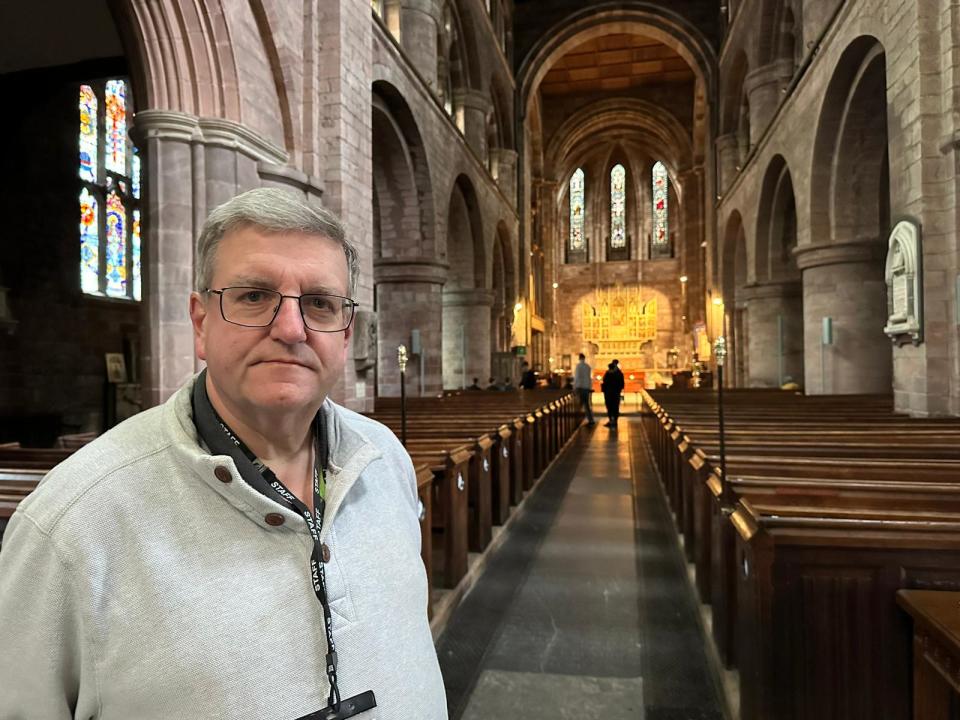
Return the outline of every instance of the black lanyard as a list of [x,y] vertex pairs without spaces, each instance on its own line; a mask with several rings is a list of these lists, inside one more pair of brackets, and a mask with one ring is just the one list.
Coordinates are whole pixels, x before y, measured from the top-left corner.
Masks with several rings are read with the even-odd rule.
[[333,636],[332,617],[327,594],[321,535],[324,517],[326,489],[325,470],[328,459],[328,447],[322,425],[322,414],[318,413],[313,424],[315,455],[312,490],[314,505],[313,512],[285,487],[273,471],[259,460],[225,423],[210,403],[205,387],[206,373],[206,369],[196,378],[192,401],[195,421],[201,437],[213,453],[231,455],[241,474],[250,485],[269,498],[304,518],[313,541],[310,565],[312,587],[322,608],[327,646],[326,669],[330,690],[327,709],[303,717],[297,720],[333,720],[337,718],[347,718],[376,706],[373,691],[368,691],[343,702],[342,708],[337,678],[337,654]]

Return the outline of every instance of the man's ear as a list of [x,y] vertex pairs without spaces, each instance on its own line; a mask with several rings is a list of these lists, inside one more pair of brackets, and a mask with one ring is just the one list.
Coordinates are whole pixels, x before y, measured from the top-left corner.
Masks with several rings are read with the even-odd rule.
[[200,293],[196,292],[192,292],[189,301],[189,312],[194,334],[195,353],[199,359],[206,360],[206,353],[205,349],[206,337],[206,320],[208,316],[206,302],[204,296]]

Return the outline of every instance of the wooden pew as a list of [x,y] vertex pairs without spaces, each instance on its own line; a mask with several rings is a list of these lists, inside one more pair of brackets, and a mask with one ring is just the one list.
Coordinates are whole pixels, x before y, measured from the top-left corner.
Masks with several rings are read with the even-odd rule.
[[960,593],[929,590],[900,590],[897,594],[897,604],[909,614],[913,622],[913,720],[955,720],[960,703],[960,680],[957,675],[960,664]]
[[[909,668],[895,648],[880,659],[871,654],[866,663],[875,682],[879,666],[883,700],[870,706],[870,685],[847,675],[853,665],[845,660],[873,639],[866,624],[853,619],[844,627],[827,627],[832,615],[821,611],[846,593],[872,604],[874,624],[890,632],[893,589],[935,583],[956,587],[958,510],[960,426],[956,419],[914,420],[893,414],[888,398],[800,398],[759,392],[755,404],[746,391],[736,395],[727,416],[727,485],[724,493],[717,454],[716,409],[701,401],[672,403],[668,409],[649,396],[643,421],[667,494],[697,562],[698,589],[713,605],[713,629],[722,655],[740,665],[742,718],[758,718],[907,717]],[[853,551],[880,564],[865,580],[842,560]],[[787,572],[797,547],[803,547],[810,568],[796,580]],[[831,652],[811,653],[810,647],[826,636],[835,647]],[[898,560],[923,558],[924,549],[934,560],[911,568]],[[770,572],[749,572],[759,559],[771,557]],[[813,642],[796,630],[808,626]],[[816,557],[834,559],[817,566]]]
[[910,630],[896,606],[895,591],[905,588],[938,588],[960,590],[960,519],[955,514],[931,518],[931,512],[877,512],[825,509],[821,518],[796,513],[787,505],[768,507],[763,513],[742,502],[731,518],[737,530],[738,604],[738,638],[742,720],[838,720],[842,718],[888,718],[895,720],[910,718]]

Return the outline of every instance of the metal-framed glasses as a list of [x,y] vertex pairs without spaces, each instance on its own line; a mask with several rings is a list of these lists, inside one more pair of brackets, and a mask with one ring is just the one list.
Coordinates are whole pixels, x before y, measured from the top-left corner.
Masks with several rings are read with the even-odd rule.
[[298,296],[284,295],[277,291],[253,287],[226,287],[219,290],[207,289],[206,292],[219,295],[221,315],[226,322],[244,327],[267,327],[275,320],[283,300],[289,298],[297,301],[305,327],[316,332],[340,332],[346,330],[352,322],[358,303],[349,298],[330,294],[312,293]]

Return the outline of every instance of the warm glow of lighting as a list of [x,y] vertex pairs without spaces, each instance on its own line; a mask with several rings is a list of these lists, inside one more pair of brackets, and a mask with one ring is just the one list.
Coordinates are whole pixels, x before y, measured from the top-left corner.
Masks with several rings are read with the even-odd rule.
[[679,279],[681,283],[687,283],[688,281],[688,276],[684,275],[681,275]]
[[549,362],[552,364],[554,362],[554,358],[553,357],[549,357]]
[[596,378],[597,381],[602,381],[602,377],[601,375],[597,375]]
[[635,379],[635,375],[630,373],[629,378],[631,381]]
[[714,305],[718,306],[723,305],[723,299],[719,297],[715,297],[712,301]]
[[515,312],[519,312],[523,309],[522,303],[519,302],[515,304],[514,308]]
[[557,289],[559,286],[560,285],[556,282],[555,281],[552,285],[553,289]]

